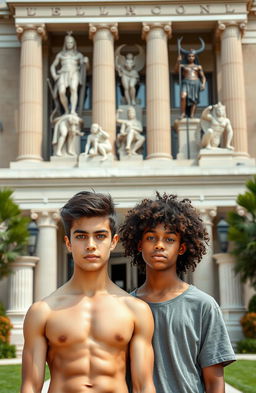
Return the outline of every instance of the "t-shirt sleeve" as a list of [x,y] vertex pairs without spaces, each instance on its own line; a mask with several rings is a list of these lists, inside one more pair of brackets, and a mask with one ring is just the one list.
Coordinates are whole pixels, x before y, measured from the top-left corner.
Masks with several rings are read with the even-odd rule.
[[201,368],[209,367],[209,366],[221,363],[225,366],[236,360],[236,359],[223,318],[221,311],[217,303],[212,299],[212,301],[205,305],[202,318],[201,343],[200,349],[198,357],[198,362]]

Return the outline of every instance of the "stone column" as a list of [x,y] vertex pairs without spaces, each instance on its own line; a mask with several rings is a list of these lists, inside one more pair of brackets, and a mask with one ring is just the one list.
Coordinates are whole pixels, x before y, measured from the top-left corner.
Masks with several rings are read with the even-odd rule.
[[197,266],[195,272],[193,272],[193,284],[203,291],[216,298],[216,292],[214,264],[213,255],[213,235],[212,228],[213,224],[212,221],[216,214],[216,207],[211,208],[203,209],[200,210],[200,215],[203,221],[210,238],[209,244],[207,248],[207,254],[203,256],[202,260]]
[[27,25],[23,26],[17,26],[17,32],[21,38],[20,82],[19,122],[19,144],[17,161],[18,160],[42,161],[41,153],[42,143],[43,105],[42,82],[42,38],[45,34],[45,30],[44,25],[37,26],[35,25]]
[[234,270],[234,265],[235,263],[234,256],[228,253],[220,253],[214,254],[214,258],[215,258],[219,267],[219,276],[220,298],[220,306],[225,320],[232,344],[234,344],[243,338],[243,335],[240,323],[240,318],[244,315],[245,311],[242,294],[241,283],[239,274],[235,275]]
[[147,44],[146,67],[146,80],[147,102],[147,159],[163,158],[167,159],[171,159],[171,136],[170,113],[170,93],[169,74],[168,53],[167,40],[171,33],[171,23],[163,24],[157,23],[151,24],[143,23],[143,32],[142,36],[146,39]]
[[244,84],[244,76],[243,59],[241,39],[241,34],[245,27],[246,24],[233,21],[229,22],[219,22],[219,30],[221,33],[221,63],[222,85],[222,101],[226,108],[227,116],[230,120],[234,131],[233,142],[236,152],[242,153],[242,156],[248,156],[247,126],[246,117],[245,91]]
[[114,52],[114,38],[117,38],[118,32],[117,23],[111,24],[89,24],[89,30],[90,38],[92,38],[94,43],[93,52],[93,89],[92,100],[93,98],[92,107],[92,122],[97,123],[105,130],[109,133],[110,139],[113,146],[116,138],[116,115],[115,92],[115,75]]
[[7,314],[11,321],[13,326],[11,333],[11,344],[15,345],[17,357],[21,357],[24,342],[23,335],[23,323],[26,312],[33,302],[33,269],[38,261],[39,257],[23,256],[18,258],[13,262],[11,263],[12,273],[9,277],[8,292],[8,298],[9,302],[7,312]]
[[59,214],[57,210],[34,210],[31,215],[32,219],[36,220],[39,230],[37,250],[37,254],[40,260],[36,267],[35,274],[35,300],[41,299],[57,289],[57,223],[59,219]]

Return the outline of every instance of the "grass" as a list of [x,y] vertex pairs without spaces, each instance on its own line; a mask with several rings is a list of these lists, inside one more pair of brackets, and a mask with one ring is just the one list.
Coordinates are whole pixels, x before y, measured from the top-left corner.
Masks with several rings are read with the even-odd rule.
[[[256,393],[256,361],[248,360],[238,360],[238,361],[225,368],[225,381],[236,388],[244,393]],[[20,385],[21,379],[21,365],[0,365],[0,393],[18,393]],[[45,380],[49,378],[49,371],[47,367],[46,372]]]
[[[21,365],[1,365],[0,368],[0,392],[3,393],[18,393],[19,391],[21,380]],[[45,379],[48,379],[50,374],[48,369],[46,369],[46,375]]]
[[250,360],[238,360],[229,366],[225,368],[225,381],[237,389],[244,393],[256,393],[256,361]]

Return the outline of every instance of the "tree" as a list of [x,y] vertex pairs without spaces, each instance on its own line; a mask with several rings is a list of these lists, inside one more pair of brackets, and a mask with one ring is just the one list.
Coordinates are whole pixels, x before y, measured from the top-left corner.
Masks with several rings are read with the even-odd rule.
[[235,271],[241,273],[241,280],[245,283],[248,279],[256,290],[256,176],[254,176],[252,180],[249,180],[246,184],[247,191],[242,194],[239,194],[236,201],[238,205],[243,208],[242,213],[236,212],[234,211],[229,213],[227,221],[228,221],[229,227],[228,235],[230,240],[234,242],[234,249],[232,252],[236,257]]
[[0,191],[0,279],[7,275],[11,272],[11,268],[10,263],[14,261],[18,256],[24,254],[26,247],[28,239],[28,228],[27,230],[29,219],[21,215],[21,211],[17,204],[13,200],[11,196],[13,191],[8,189],[4,189]]

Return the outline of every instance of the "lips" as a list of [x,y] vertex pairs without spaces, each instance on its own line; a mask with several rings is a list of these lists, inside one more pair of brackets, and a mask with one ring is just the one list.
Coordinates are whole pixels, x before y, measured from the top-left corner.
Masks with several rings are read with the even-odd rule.
[[162,258],[166,259],[166,256],[162,254],[158,254],[160,253],[156,254],[153,254],[152,257],[155,258]]
[[84,259],[91,260],[95,260],[99,258],[100,257],[94,254],[87,254],[84,258]]

